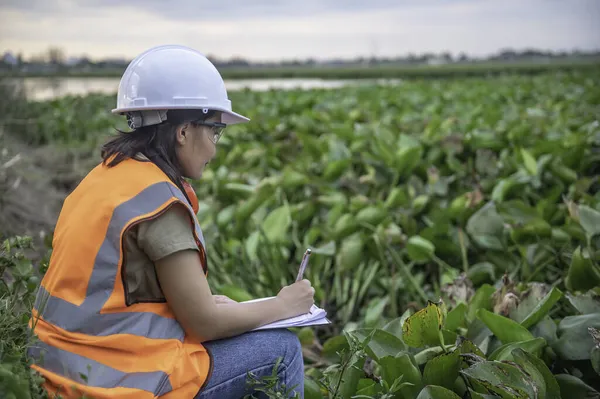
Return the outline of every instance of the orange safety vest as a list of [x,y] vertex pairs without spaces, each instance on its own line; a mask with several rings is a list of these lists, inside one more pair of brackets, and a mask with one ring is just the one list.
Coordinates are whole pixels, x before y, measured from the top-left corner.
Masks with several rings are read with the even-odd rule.
[[155,218],[177,203],[185,205],[189,211],[204,270],[207,273],[204,239],[194,211],[197,206],[197,199],[194,194],[190,205],[179,188],[153,163],[128,159],[111,168],[100,164],[92,170],[66,199],[55,228],[51,261],[38,292],[30,325],[40,341],[29,350],[36,361],[32,367],[45,377],[44,387],[50,393],[58,393],[67,398],[79,398],[83,395],[94,398],[193,398],[207,381],[212,367],[211,356],[200,342],[187,335],[166,302],[126,303],[123,238],[126,231],[140,222]]

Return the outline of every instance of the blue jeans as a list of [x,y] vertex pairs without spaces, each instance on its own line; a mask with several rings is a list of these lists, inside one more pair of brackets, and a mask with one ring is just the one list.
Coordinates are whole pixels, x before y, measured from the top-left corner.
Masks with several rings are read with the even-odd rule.
[[247,384],[247,375],[249,371],[257,378],[272,375],[277,358],[282,357],[277,373],[279,386],[284,383],[287,391],[293,388],[294,392],[298,392],[300,399],[304,397],[304,367],[300,342],[295,334],[286,329],[273,329],[250,332],[229,338],[202,343],[210,353],[213,363],[212,371],[207,383],[194,399],[239,399],[248,394],[252,394],[257,398],[267,398],[262,392],[255,393]]

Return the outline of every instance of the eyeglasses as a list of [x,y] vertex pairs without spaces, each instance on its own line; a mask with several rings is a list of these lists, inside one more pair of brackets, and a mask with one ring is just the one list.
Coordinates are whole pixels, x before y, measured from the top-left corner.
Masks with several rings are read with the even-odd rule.
[[217,122],[195,121],[194,123],[198,125],[201,125],[211,127],[212,137],[208,136],[214,144],[217,144],[223,132],[227,125],[223,123]]

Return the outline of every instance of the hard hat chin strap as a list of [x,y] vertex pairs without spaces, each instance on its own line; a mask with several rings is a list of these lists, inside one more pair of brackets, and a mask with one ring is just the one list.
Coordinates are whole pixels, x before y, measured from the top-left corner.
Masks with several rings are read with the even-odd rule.
[[136,129],[141,127],[159,124],[167,120],[167,110],[151,110],[147,111],[134,111],[126,113],[127,122],[130,129]]

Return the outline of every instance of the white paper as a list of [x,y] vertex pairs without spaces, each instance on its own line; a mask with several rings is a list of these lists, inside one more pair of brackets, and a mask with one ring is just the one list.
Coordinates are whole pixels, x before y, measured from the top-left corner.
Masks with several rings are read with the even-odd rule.
[[[290,318],[284,319],[255,328],[253,331],[258,330],[276,328],[301,327],[305,326],[330,324],[331,323],[326,317],[326,311],[313,304],[308,313],[300,315]],[[243,302],[244,303],[249,303],[262,301],[274,298],[276,297],[269,297],[265,298],[261,298]]]

